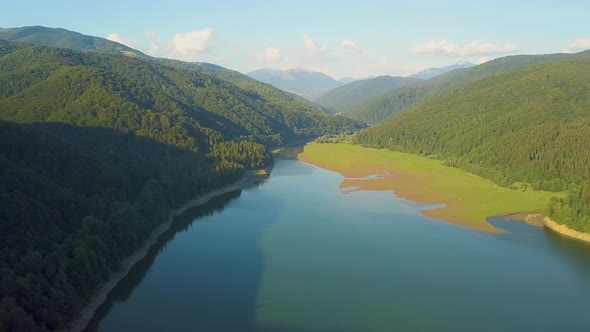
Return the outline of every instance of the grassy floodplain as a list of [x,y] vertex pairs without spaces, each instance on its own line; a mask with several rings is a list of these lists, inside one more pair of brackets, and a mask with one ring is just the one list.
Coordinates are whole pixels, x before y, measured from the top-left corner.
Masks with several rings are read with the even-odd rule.
[[[564,195],[558,193],[538,191],[518,191],[500,187],[489,181],[456,168],[441,165],[441,161],[415,155],[385,150],[370,149],[350,144],[323,144],[311,143],[306,145],[303,152],[298,155],[298,160],[337,172],[347,178],[340,183],[340,188],[355,188],[351,190],[394,190],[397,196],[417,202],[435,204],[442,203],[446,206],[437,209],[422,211],[424,215],[448,222],[465,226],[481,231],[494,233],[502,231],[487,223],[487,218],[491,216],[511,214],[522,212],[541,212],[545,210],[551,197]],[[368,178],[373,175],[380,176]]]

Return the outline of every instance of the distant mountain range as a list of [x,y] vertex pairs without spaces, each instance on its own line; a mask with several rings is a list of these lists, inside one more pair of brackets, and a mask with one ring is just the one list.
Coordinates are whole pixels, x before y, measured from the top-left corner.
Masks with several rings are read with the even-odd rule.
[[268,69],[265,68],[247,73],[247,75],[259,81],[267,83],[288,92],[294,93],[312,101],[327,92],[335,88],[345,84],[325,74],[304,69],[290,69],[286,70]]
[[338,80],[339,81],[344,84],[347,84],[356,81],[368,79],[373,78],[375,78],[375,76],[369,76],[367,77],[360,78],[350,77],[343,77]]
[[492,60],[483,64],[459,70],[453,70],[424,81],[419,84],[394,89],[360,104],[349,111],[345,115],[355,119],[363,121],[369,124],[376,124],[382,122],[395,114],[406,110],[417,104],[444,93],[458,89],[467,84],[486,77],[506,72],[513,69],[529,65],[575,59],[587,56],[588,51],[572,54],[523,55],[509,56]]
[[462,69],[469,68],[475,66],[475,64],[468,62],[463,61],[457,63],[453,65],[443,67],[435,68],[429,68],[424,70],[408,76],[409,77],[417,78],[426,80],[446,73],[458,69]]
[[358,80],[336,88],[329,91],[317,99],[316,103],[329,108],[337,112],[346,112],[358,105],[372,98],[394,89],[422,82],[423,80],[417,78],[407,77],[394,77],[386,75],[368,79]]

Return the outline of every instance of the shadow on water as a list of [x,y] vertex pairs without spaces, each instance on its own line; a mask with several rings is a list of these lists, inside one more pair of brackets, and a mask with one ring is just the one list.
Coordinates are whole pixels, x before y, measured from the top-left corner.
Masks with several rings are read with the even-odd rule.
[[137,286],[139,286],[150,269],[156,258],[176,236],[178,234],[187,231],[194,222],[201,218],[212,215],[222,211],[226,205],[235,199],[239,198],[241,194],[241,190],[237,190],[211,199],[208,203],[188,210],[183,214],[175,218],[171,227],[159,237],[157,242],[151,247],[147,255],[130,269],[129,273],[111,291],[104,303],[100,306],[84,331],[89,332],[98,331],[101,322],[109,313],[114,304],[120,302],[126,302]]
[[582,274],[584,278],[590,281],[590,244],[574,239],[569,238],[544,227],[545,238],[546,237],[550,245],[554,250],[558,251],[563,258],[572,264],[569,264],[574,267]]
[[526,223],[520,220],[507,217],[494,217],[487,220],[496,227],[509,232],[510,236],[506,237],[500,236],[505,241],[514,241],[515,237],[517,242],[522,245],[527,245],[538,250],[540,243],[548,250],[547,253],[558,256],[560,260],[567,261],[569,266],[577,270],[584,279],[590,281],[590,244],[559,234],[545,227],[533,226]]

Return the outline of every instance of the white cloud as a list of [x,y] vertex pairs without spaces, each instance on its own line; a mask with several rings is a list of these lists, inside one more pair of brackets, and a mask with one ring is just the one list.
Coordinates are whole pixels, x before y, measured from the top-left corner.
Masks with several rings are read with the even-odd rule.
[[585,50],[590,49],[590,38],[578,38],[565,50],[562,52],[569,53],[574,53]]
[[312,57],[321,57],[326,56],[329,50],[326,46],[321,45],[315,42],[309,35],[305,34],[304,34],[303,38],[305,47],[309,56]]
[[136,41],[124,38],[124,37],[117,33],[113,32],[108,35],[106,39],[125,45],[129,47],[137,49],[139,45]]
[[209,28],[201,30],[197,30],[182,34],[178,33],[175,35],[170,45],[170,50],[173,55],[177,55],[179,59],[187,60],[189,61],[194,59],[198,55],[210,49],[212,42],[214,32],[212,28]]
[[478,41],[474,41],[470,43],[463,46],[460,51],[460,55],[465,56],[482,56],[498,54],[511,53],[518,50],[517,44],[509,43],[501,45],[490,43],[482,43]]
[[457,50],[457,45],[449,42],[445,40],[439,41],[430,41],[424,44],[416,46],[410,49],[410,52],[420,54],[433,54],[446,55],[455,53]]
[[361,50],[355,42],[351,40],[346,39],[341,41],[341,47],[342,47],[347,50],[357,53],[360,53],[361,51]]
[[511,53],[517,51],[518,47],[512,43],[503,44],[503,45],[491,43],[483,43],[476,40],[462,46],[445,40],[436,41],[432,40],[424,44],[413,47],[409,51],[413,53],[420,54],[446,55],[459,56],[485,56],[489,55]]
[[[209,59],[204,55],[210,52],[214,45],[214,30],[210,28],[200,30],[196,30],[185,33],[176,33],[173,38],[169,40],[161,39],[158,34],[152,31],[145,31],[145,36],[149,42],[149,46],[142,47],[143,51],[152,56],[163,57],[188,61],[203,61]],[[110,34],[109,39],[113,38],[124,41],[128,40],[117,34]]]
[[260,60],[273,61],[284,59],[282,56],[280,49],[272,47],[267,47],[262,54],[257,55],[256,58]]
[[474,61],[474,63],[478,65],[481,64],[482,64],[491,60],[493,59],[489,56],[484,56],[482,57],[481,57]]

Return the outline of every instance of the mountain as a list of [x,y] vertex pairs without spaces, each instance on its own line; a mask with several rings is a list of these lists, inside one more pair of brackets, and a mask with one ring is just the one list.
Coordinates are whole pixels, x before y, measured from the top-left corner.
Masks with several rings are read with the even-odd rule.
[[83,52],[93,52],[107,54],[122,54],[131,56],[135,55],[143,59],[185,70],[189,70],[207,74],[229,82],[253,93],[262,95],[266,98],[279,99],[284,103],[306,104],[306,106],[328,113],[331,111],[304,98],[291,94],[287,94],[266,84],[257,81],[243,74],[215,64],[200,62],[187,62],[169,59],[155,58],[146,55],[139,51],[118,43],[99,37],[84,35],[77,32],[59,28],[51,28],[39,26],[31,26],[18,28],[0,29],[0,39],[25,42],[33,44],[73,49]]
[[[4,83],[0,89],[0,119],[19,122],[64,121],[79,125],[104,126],[154,137],[175,128],[172,135],[163,140],[185,145],[191,149],[206,149],[217,141],[226,140],[249,139],[260,143],[276,145],[297,137],[319,135],[330,131],[353,130],[358,124],[344,118],[327,115],[305,104],[294,101],[279,90],[269,87],[278,98],[269,98],[241,88],[217,77],[190,70],[185,70],[143,59],[94,53],[82,53],[71,50],[1,42],[2,79]],[[143,127],[155,121],[160,122],[159,134]]]
[[503,73],[513,69],[529,65],[575,59],[590,56],[590,51],[578,52],[580,53],[570,54],[526,55],[507,56],[490,61],[483,64],[465,69],[452,71],[435,77],[414,86],[395,89],[367,101],[351,109],[346,116],[372,124],[381,123],[396,113],[404,111],[418,103],[450,91],[458,89],[471,82],[490,76]]
[[361,79],[357,78],[351,77],[343,77],[339,79],[338,80],[338,81],[344,84],[347,84]]
[[0,329],[31,331],[64,330],[112,273],[120,269],[122,261],[143,244],[155,228],[165,221],[170,210],[199,195],[236,181],[248,169],[269,165],[272,161],[267,146],[280,145],[290,140],[318,136],[327,133],[351,132],[363,126],[359,123],[339,116],[332,116],[278,89],[219,67],[121,55],[79,51],[0,40],[0,230],[0,280]]
[[416,84],[422,81],[422,79],[402,77],[380,76],[375,78],[360,80],[338,87],[329,91],[316,100],[316,103],[335,110],[339,112],[345,113],[354,107],[370,99],[380,95],[388,91],[405,86]]
[[469,68],[475,66],[475,64],[468,62],[463,61],[457,63],[453,65],[443,67],[435,68],[429,68],[411,75],[407,77],[417,78],[426,80],[446,73],[458,69],[462,69]]
[[285,91],[294,93],[304,97],[309,100],[313,100],[330,90],[344,84],[325,74],[304,69],[290,69],[286,70],[264,69],[260,69],[246,74],[259,81],[267,83]]
[[590,56],[580,59],[533,65],[511,70],[466,84],[461,88],[427,100],[379,125],[358,134],[357,142],[369,147],[386,148],[443,159],[448,165],[455,166],[489,179],[502,186],[522,189],[530,186],[535,189],[558,191],[577,188],[584,180],[590,180],[590,104]]
[[40,45],[74,49],[84,52],[97,52],[109,54],[123,54],[131,56],[144,57],[148,57],[141,52],[119,43],[102,38],[90,36],[60,28],[51,28],[40,26],[27,26],[29,27],[11,28],[0,29],[0,39],[11,41],[17,41]]

